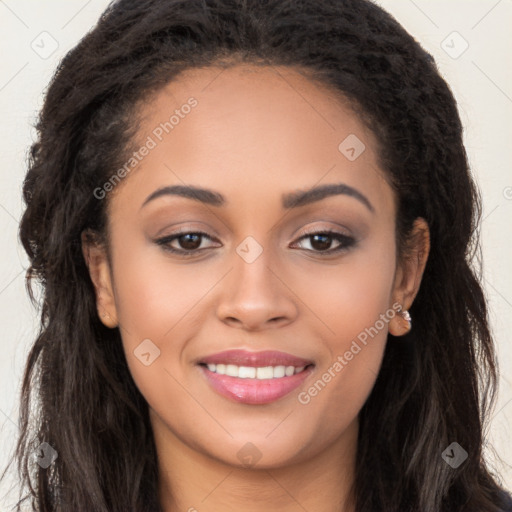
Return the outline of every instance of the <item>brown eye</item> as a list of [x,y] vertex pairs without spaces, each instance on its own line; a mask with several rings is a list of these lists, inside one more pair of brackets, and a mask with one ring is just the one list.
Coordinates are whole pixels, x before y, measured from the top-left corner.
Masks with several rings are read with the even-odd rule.
[[162,246],[165,251],[185,256],[193,255],[201,252],[205,249],[213,247],[213,245],[204,245],[204,242],[209,241],[213,242],[213,238],[206,233],[202,232],[180,232],[155,240],[155,244]]
[[189,234],[182,235],[175,239],[178,243],[181,249],[188,250],[192,250],[197,249],[200,247],[202,239],[202,235],[195,233],[187,233]]
[[[310,233],[302,236],[296,244],[299,248],[322,255],[329,255],[346,250],[355,245],[356,241],[354,238],[343,234],[331,231],[321,232]],[[309,242],[309,247],[302,244],[305,242]]]
[[311,236],[311,246],[316,250],[322,251],[330,249],[333,241],[331,236],[324,234],[316,234]]

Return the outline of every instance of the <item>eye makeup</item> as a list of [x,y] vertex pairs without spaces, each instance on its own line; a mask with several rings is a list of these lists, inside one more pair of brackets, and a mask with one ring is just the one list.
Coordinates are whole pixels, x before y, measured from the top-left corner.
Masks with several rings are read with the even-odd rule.
[[[201,247],[205,239],[209,240],[213,242],[219,242],[205,231],[197,230],[190,230],[185,227],[176,232],[156,239],[153,241],[167,252],[184,257],[189,257],[198,255],[208,249],[212,249],[216,247]],[[356,240],[352,237],[329,229],[323,230],[316,229],[304,233],[294,242],[289,247],[296,248],[299,242],[305,241],[309,241],[312,248],[308,249],[303,247],[297,249],[312,252],[321,256],[337,254],[348,250],[356,245]],[[334,241],[338,244],[335,248],[330,247]],[[176,243],[183,246],[181,247],[176,247]]]

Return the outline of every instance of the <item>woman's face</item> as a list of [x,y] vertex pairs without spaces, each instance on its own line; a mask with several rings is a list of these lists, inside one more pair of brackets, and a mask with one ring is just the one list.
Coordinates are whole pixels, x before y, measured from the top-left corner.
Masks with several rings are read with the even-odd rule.
[[395,243],[395,197],[377,162],[375,138],[356,115],[325,89],[289,68],[239,66],[223,70],[216,68],[187,71],[143,106],[137,156],[124,167],[125,178],[114,190],[109,199],[109,260],[101,247],[85,252],[97,291],[98,311],[106,325],[120,327],[126,358],[135,382],[149,404],[155,437],[230,464],[258,463],[259,467],[276,467],[308,459],[335,445],[353,446],[357,437],[357,417],[377,378],[389,329],[397,336],[406,332],[396,303],[408,308],[414,297],[422,270],[421,261],[404,269],[398,264]]

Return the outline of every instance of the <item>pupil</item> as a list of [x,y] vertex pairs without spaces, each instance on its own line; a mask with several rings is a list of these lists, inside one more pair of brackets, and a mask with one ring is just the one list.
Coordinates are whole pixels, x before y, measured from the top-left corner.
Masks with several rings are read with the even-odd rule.
[[313,235],[313,237],[312,246],[316,249],[320,250],[325,249],[329,249],[331,244],[330,235],[320,234],[315,234],[317,235]]
[[200,245],[200,239],[201,235],[195,234],[185,234],[187,235],[183,235],[179,238],[180,244],[184,249],[195,249],[199,247]]

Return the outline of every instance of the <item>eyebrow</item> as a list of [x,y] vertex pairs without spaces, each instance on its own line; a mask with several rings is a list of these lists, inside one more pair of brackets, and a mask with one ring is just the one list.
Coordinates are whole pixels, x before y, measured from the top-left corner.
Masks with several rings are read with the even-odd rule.
[[287,209],[299,207],[336,195],[346,195],[355,198],[368,208],[371,212],[375,211],[373,206],[366,196],[354,188],[345,184],[327,184],[303,191],[294,192],[283,195],[282,202],[283,208]]
[[[282,205],[284,209],[289,209],[301,207],[321,200],[334,195],[346,195],[355,198],[368,208],[372,212],[376,211],[373,206],[366,196],[354,188],[348,185],[340,183],[341,184],[330,184],[319,186],[306,190],[300,190],[282,195]],[[221,194],[212,190],[190,185],[175,185],[173,186],[167,186],[156,190],[147,197],[142,206],[143,207],[150,202],[162,196],[172,195],[192,199],[210,205],[219,207],[227,204],[225,197]]]

